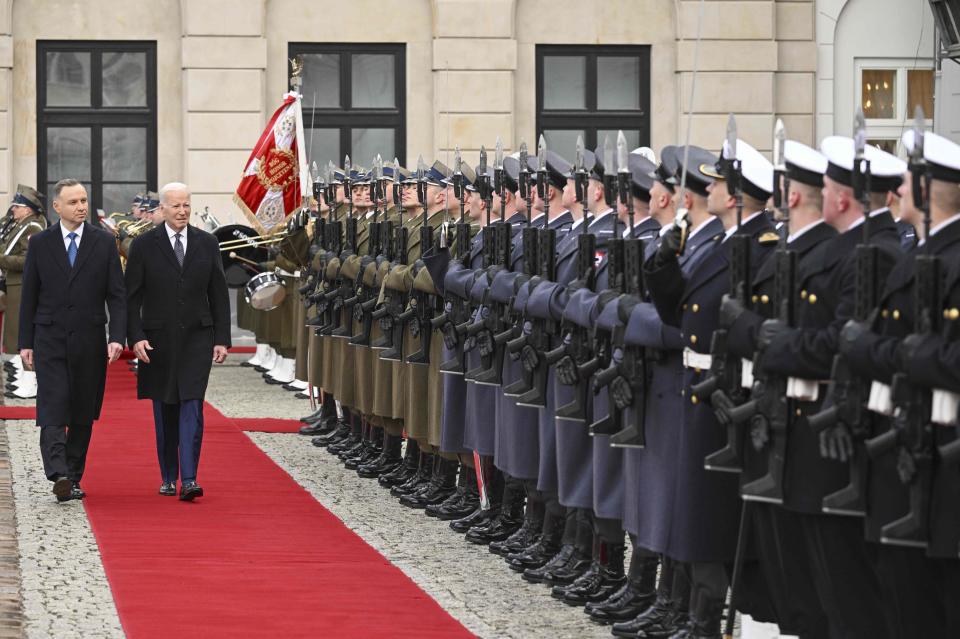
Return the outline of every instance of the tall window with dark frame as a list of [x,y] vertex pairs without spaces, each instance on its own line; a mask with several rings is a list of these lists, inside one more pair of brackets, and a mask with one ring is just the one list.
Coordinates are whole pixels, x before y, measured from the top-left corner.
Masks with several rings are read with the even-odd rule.
[[303,116],[309,162],[322,166],[331,161],[339,167],[345,155],[349,154],[354,165],[369,167],[375,154],[380,154],[385,163],[405,156],[405,44],[369,44],[289,43],[289,58],[301,55],[303,60]]
[[157,189],[157,143],[156,46],[154,42],[100,41],[37,41],[38,162],[37,173],[40,190],[45,191],[49,202],[54,184],[60,179],[73,178],[81,181],[87,187],[92,209],[101,208],[107,213],[129,210],[132,198],[137,192]]
[[536,49],[537,101],[537,132],[543,134],[549,148],[572,160],[574,156],[577,136],[582,134],[587,148],[594,150],[609,134],[611,143],[615,143],[617,131],[623,129],[630,148],[650,144],[650,46],[588,46],[538,45]]

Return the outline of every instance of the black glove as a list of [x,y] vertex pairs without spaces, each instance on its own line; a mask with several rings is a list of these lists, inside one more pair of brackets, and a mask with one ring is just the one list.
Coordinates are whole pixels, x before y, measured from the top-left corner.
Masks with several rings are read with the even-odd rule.
[[521,350],[520,357],[521,363],[524,369],[528,373],[533,373],[536,369],[539,363],[539,356],[536,350],[530,344],[525,344]]
[[830,459],[841,462],[846,462],[853,456],[853,438],[849,428],[842,421],[820,433],[820,453],[823,458]]
[[660,245],[655,256],[655,266],[659,267],[671,261],[676,260],[680,253],[682,246],[683,230],[680,225],[674,225],[661,239]]
[[627,379],[622,376],[617,376],[610,384],[608,391],[610,399],[616,409],[623,411],[633,405],[634,397],[633,388]]
[[485,329],[476,334],[476,342],[479,348],[480,354],[483,357],[491,356],[494,352],[495,346],[492,333],[489,330]]
[[747,310],[743,305],[738,297],[725,294],[722,299],[719,314],[719,323],[720,327],[729,329],[743,313]]
[[571,386],[576,385],[579,381],[579,373],[577,365],[571,356],[565,355],[557,362],[556,367],[557,380],[564,385]]
[[778,319],[771,319],[763,322],[760,327],[757,337],[758,348],[762,350],[768,348],[773,341],[791,329],[782,321]]
[[870,325],[865,322],[861,322],[851,319],[846,322],[840,333],[839,348],[842,355],[850,355],[851,351],[858,340],[870,331]]
[[719,423],[723,426],[727,426],[732,423],[732,419],[728,411],[736,406],[733,400],[724,392],[718,389],[713,392],[710,397],[710,403],[714,413]]
[[451,322],[448,321],[443,324],[441,328],[445,348],[450,351],[455,350],[459,343],[459,339],[457,334],[455,325]]
[[909,375],[909,369],[918,364],[915,360],[918,352],[921,345],[927,337],[918,333],[911,333],[904,338],[899,344],[897,351],[898,368]]

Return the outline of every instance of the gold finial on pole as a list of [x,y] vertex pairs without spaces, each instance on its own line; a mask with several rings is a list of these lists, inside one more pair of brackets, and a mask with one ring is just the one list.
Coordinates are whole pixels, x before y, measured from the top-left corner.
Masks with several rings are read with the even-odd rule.
[[303,57],[299,55],[290,59],[289,59],[291,70],[290,84],[293,89],[299,92],[303,82],[302,78],[303,64]]

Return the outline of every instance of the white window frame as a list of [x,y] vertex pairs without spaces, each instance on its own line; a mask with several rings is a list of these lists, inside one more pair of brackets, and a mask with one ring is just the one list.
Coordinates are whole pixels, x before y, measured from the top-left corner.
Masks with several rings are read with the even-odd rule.
[[[913,113],[906,113],[908,92],[907,82],[909,70],[933,70],[933,61],[929,58],[856,58],[854,62],[855,70],[855,81],[854,110],[862,104],[862,71],[867,70],[896,70],[895,118],[889,119],[870,118],[865,121],[867,139],[880,140],[896,140],[898,152],[902,154],[900,139],[905,128],[912,126]],[[925,121],[926,126],[933,127],[932,112]]]

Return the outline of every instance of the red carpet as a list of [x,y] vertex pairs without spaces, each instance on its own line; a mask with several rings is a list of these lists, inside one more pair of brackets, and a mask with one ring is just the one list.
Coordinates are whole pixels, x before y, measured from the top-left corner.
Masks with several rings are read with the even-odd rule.
[[191,504],[157,495],[159,481],[150,403],[135,401],[135,378],[122,365],[109,367],[104,411],[94,433],[84,486],[89,495],[85,503],[125,632],[133,639],[157,637],[231,637],[467,637],[471,635],[405,575],[339,521],[268,458],[236,426],[207,404],[205,412],[205,433],[199,479],[208,495]]
[[0,406],[0,419],[5,420],[36,420],[36,406]]

